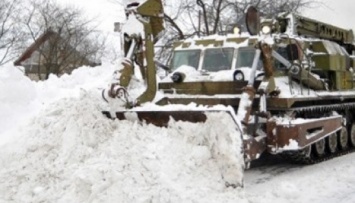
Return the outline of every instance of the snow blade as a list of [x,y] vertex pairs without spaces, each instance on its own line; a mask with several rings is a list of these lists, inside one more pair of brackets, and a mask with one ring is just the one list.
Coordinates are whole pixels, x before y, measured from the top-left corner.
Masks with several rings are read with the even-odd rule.
[[205,111],[188,111],[190,112],[182,111],[127,111],[115,112],[113,116],[109,111],[103,111],[103,114],[107,116],[109,118],[114,119],[116,118],[120,120],[131,120],[133,119],[146,122],[146,123],[161,127],[167,127],[169,122],[170,118],[172,118],[176,121],[183,121],[195,123],[200,122],[206,122],[207,117],[204,112]]
[[[179,129],[183,137],[185,133],[190,135],[188,136],[201,136],[197,140],[205,140],[198,145],[207,145],[210,150],[211,154],[218,166],[221,173],[221,176],[227,187],[243,187],[243,174],[245,166],[244,162],[242,134],[237,124],[234,114],[227,110],[194,110],[172,111],[132,111],[128,110],[119,112],[112,113],[108,111],[104,111],[103,114],[112,119],[116,118],[119,120],[130,120],[142,122],[148,124],[152,124],[156,126]],[[182,129],[187,126],[194,131],[188,131],[188,129]],[[186,123],[186,122],[194,125],[181,125],[181,123]]]

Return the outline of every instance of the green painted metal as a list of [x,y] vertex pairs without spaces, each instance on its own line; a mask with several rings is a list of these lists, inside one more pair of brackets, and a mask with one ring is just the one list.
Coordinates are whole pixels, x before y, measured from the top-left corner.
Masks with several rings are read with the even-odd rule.
[[346,52],[341,46],[334,42],[322,40],[320,41],[313,41],[311,46],[309,48],[315,53],[312,59],[315,63],[315,68],[316,68],[329,71],[346,71],[349,67],[350,64],[348,63],[349,57]]
[[141,20],[141,24],[143,22],[145,34],[144,41],[145,50],[142,56],[145,60],[141,61],[144,67],[146,61],[146,66],[141,69],[143,74],[143,76],[146,80],[147,85],[147,89],[137,98],[137,103],[139,104],[151,101],[154,99],[157,91],[156,70],[154,60],[154,42],[155,40],[164,28],[163,23],[163,14],[164,16],[163,8],[161,0],[148,0],[137,8],[137,12],[141,15],[148,18],[148,20]]
[[144,73],[145,71],[147,77],[146,78],[147,88],[143,94],[138,97],[137,102],[138,104],[147,102],[153,100],[156,94],[157,88],[156,74],[156,70],[154,60],[154,45],[152,39],[151,40],[152,30],[151,25],[148,23],[144,23],[145,33],[145,54],[147,65],[145,68]]
[[163,19],[164,15],[163,6],[161,0],[147,0],[147,1],[138,7],[137,10],[138,13],[143,16],[148,16],[149,18],[149,23],[151,27],[151,35],[152,33],[155,39],[164,29],[164,24]]
[[[233,94],[239,94],[242,92],[242,88],[246,86],[248,82],[244,81],[202,81],[200,82],[195,82],[173,83],[160,83],[159,85],[159,89],[166,93],[186,94],[191,95],[197,95],[201,94],[208,95]],[[257,81],[254,85],[256,89],[259,85],[261,81]]]
[[[295,34],[310,37],[324,39],[343,43],[348,44],[352,44],[354,40],[354,35],[352,30],[348,30],[332,25],[302,16],[295,14],[285,14],[279,17],[278,21],[280,26],[278,31],[282,33],[282,31],[287,29],[284,27],[290,26],[295,26]],[[293,25],[288,24],[293,23]],[[292,21],[289,19],[292,18]]]

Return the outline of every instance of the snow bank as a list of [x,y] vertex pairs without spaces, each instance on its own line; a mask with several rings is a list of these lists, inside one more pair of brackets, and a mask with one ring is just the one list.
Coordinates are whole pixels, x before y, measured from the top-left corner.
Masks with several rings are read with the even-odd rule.
[[[207,121],[206,125],[177,122],[172,122],[170,128],[160,128],[150,125],[143,125],[130,121],[113,121],[104,117],[100,112],[99,102],[93,92],[82,90],[80,98],[65,98],[53,103],[43,112],[31,120],[30,124],[22,128],[23,138],[17,144],[9,145],[1,150],[0,196],[7,201],[22,202],[222,202],[233,202],[237,199],[243,199],[237,190],[225,187],[225,182],[220,173],[224,170],[225,178],[229,178],[231,166],[223,167],[224,160],[232,157],[217,151],[222,147],[227,147],[232,154],[238,151],[236,146],[233,151],[229,146],[237,141],[230,138],[224,139],[218,136],[230,132],[231,128],[226,127],[213,120]],[[214,118],[224,122],[222,113]]]
[[[86,67],[82,67],[73,71],[71,75],[64,75],[59,78],[54,75],[50,75],[49,80],[36,82],[30,80],[18,67],[8,64],[8,65],[0,67],[0,132],[0,145],[7,142],[15,136],[13,131],[17,126],[20,123],[26,122],[29,118],[35,115],[43,108],[50,103],[62,98],[73,97],[78,97],[81,89],[87,90],[92,89],[105,88],[116,66],[112,64],[105,64],[102,66],[96,68]],[[100,91],[97,92],[99,98]]]
[[19,68],[15,67],[10,64],[9,64],[5,66],[0,68],[0,101],[8,103],[17,103],[15,104],[20,105],[26,103],[27,103],[35,98],[36,94],[35,93],[34,86],[28,77],[24,77],[24,73]]
[[[36,89],[38,93],[38,99],[43,103],[49,103],[55,101],[62,98],[71,97],[79,97],[81,90],[88,90],[95,89],[97,90],[105,88],[108,84],[117,65],[113,64],[104,64],[94,68],[85,66],[74,70],[70,75],[66,74],[59,78],[54,75],[50,75],[48,80],[44,81],[40,81],[36,83]],[[96,92],[101,93],[100,90]]]
[[[7,118],[5,119],[1,119],[0,126],[0,133],[1,133],[16,126],[16,122],[20,122],[26,119],[26,113],[32,109],[28,107],[31,107],[37,95],[34,84],[28,78],[24,76],[23,72],[18,68],[10,64],[0,67],[0,118]],[[7,138],[0,136],[2,141]]]
[[[351,154],[311,166],[298,166],[282,164],[247,170],[245,174],[245,189],[226,188],[224,184],[228,176],[228,161],[218,162],[226,154],[233,155],[238,150],[235,138],[227,136],[220,138],[221,134],[228,135],[229,130],[225,126],[229,121],[218,115],[203,126],[172,121],[170,128],[159,128],[149,125],[143,125],[130,121],[111,121],[101,115],[99,106],[102,102],[100,93],[110,80],[115,65],[103,65],[102,67],[92,68],[83,67],[62,78],[51,77],[47,82],[30,82],[20,71],[13,67],[0,67],[0,74],[0,129],[7,132],[0,132],[1,142],[17,134],[17,141],[0,146],[0,202],[215,202],[354,202],[355,179],[353,162],[355,155]],[[219,148],[232,150],[220,153]],[[238,176],[232,173],[232,178]]]

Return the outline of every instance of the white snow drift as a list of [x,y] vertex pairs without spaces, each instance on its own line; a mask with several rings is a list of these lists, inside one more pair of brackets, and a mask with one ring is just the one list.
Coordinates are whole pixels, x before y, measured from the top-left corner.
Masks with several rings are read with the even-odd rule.
[[224,155],[238,153],[237,140],[215,140],[216,136],[223,134],[229,136],[234,129],[227,127],[229,120],[224,118],[224,114],[217,114],[204,125],[179,122],[171,122],[169,128],[161,128],[132,121],[113,121],[105,118],[100,112],[104,104],[100,97],[101,90],[109,82],[115,66],[108,64],[95,68],[83,67],[66,76],[59,78],[52,76],[46,82],[32,82],[13,66],[0,67],[0,136],[1,140],[0,157],[0,202],[160,202],[268,202],[272,203],[285,202],[355,202],[354,153],[316,165],[306,166],[297,166],[282,164],[257,168],[246,171],[243,190],[224,187],[228,174],[222,177],[225,167],[223,158],[231,158],[225,156],[218,157],[214,147],[227,150]]

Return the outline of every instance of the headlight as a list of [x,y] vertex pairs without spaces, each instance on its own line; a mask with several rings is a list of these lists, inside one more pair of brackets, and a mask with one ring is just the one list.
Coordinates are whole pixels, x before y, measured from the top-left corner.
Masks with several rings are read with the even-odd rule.
[[262,27],[262,30],[261,30],[264,35],[270,34],[271,32],[271,27],[267,25],[266,25]]
[[183,82],[183,81],[185,77],[185,76],[184,74],[179,72],[175,72],[171,77],[171,78],[174,83],[179,83]]
[[239,27],[237,27],[237,26],[233,28],[233,33],[236,34],[240,34],[240,30],[241,31]]
[[234,73],[234,77],[233,75],[234,81],[244,81],[244,75],[241,71],[237,71],[235,72]]

